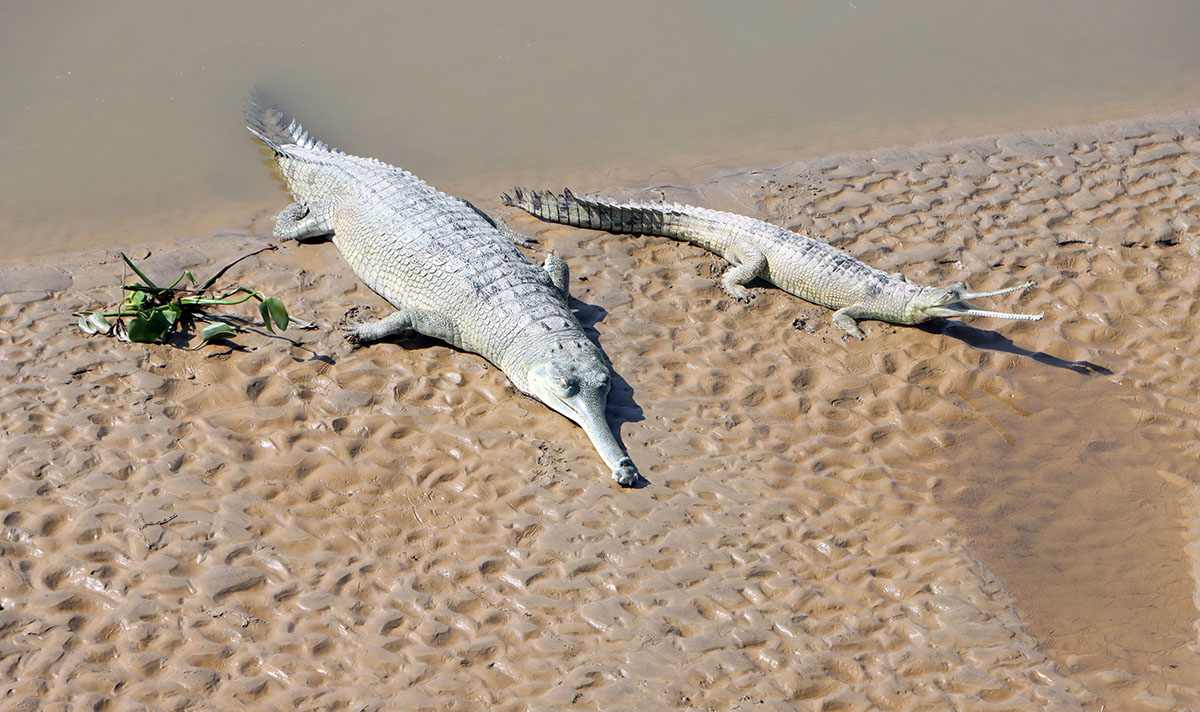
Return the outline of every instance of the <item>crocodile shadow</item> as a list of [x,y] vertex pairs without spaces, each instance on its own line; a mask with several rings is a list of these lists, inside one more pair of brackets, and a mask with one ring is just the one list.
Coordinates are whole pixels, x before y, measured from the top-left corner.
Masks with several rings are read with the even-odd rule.
[[[602,345],[600,335],[595,325],[604,320],[608,314],[607,310],[597,305],[588,304],[572,296],[569,300],[569,306],[575,313],[586,335],[601,351],[609,363],[612,376],[612,385],[608,398],[608,406],[606,410],[606,418],[613,433],[619,444],[628,452],[621,434],[621,426],[625,423],[639,422],[645,419],[644,411],[634,398],[634,390],[627,380],[623,378],[612,363]],[[650,484],[644,474],[634,488],[641,488]]]
[[957,339],[975,348],[1009,353],[1030,358],[1040,363],[1086,375],[1111,375],[1113,371],[1103,366],[1086,360],[1072,361],[1059,358],[1041,351],[1034,351],[1018,346],[1010,339],[994,331],[973,327],[957,321],[946,320],[922,323],[914,327],[928,333],[939,334]]

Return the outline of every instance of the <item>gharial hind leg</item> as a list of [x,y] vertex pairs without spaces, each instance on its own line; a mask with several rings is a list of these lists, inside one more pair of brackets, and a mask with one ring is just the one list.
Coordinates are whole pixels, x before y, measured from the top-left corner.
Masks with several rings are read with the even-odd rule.
[[318,206],[314,209],[300,203],[292,203],[276,215],[276,224],[274,230],[274,236],[278,241],[299,240],[324,236],[332,234],[333,230],[329,223],[327,211]]
[[552,282],[565,298],[569,298],[569,268],[567,264],[555,249],[551,251],[544,260],[542,267],[550,277]]
[[760,275],[766,270],[767,261],[762,252],[752,245],[746,244],[734,244],[732,252],[726,256],[734,263],[733,267],[724,273],[721,284],[725,292],[739,301],[747,303],[753,298],[753,294],[744,285]]

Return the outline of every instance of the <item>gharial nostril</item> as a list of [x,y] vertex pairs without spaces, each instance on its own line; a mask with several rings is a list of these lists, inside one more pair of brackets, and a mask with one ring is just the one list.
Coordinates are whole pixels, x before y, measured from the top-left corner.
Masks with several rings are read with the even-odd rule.
[[614,470],[613,475],[615,480],[623,487],[632,487],[637,486],[639,482],[644,480],[637,469],[628,458],[623,458],[620,464]]

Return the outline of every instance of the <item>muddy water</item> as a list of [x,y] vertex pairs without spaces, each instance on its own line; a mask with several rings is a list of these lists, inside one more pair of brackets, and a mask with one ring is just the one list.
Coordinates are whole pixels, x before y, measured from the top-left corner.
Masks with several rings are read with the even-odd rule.
[[1189,3],[1018,3],[968,8],[950,1],[902,7],[886,2],[767,2],[748,7],[719,2],[509,3],[367,2],[344,7],[321,3],[235,3],[221,0],[200,5],[133,2],[12,5],[0,25],[0,123],[0,248],[15,256],[202,234],[231,225],[276,197],[240,124],[239,107],[248,87],[259,84],[332,144],[397,162],[442,187],[483,200],[515,180],[641,186],[661,171],[706,177],[717,167],[743,168],[847,149],[1019,130],[1200,104],[1200,50],[1192,39],[1200,11]]
[[[988,390],[958,394],[977,420],[962,454],[972,462],[945,484],[945,500],[959,513],[965,533],[1017,600],[1030,633],[1057,652],[1069,670],[1078,671],[1139,668],[1157,684],[1191,685],[1200,675],[1198,655],[1195,562],[1185,555],[1193,513],[1187,507],[1197,480],[1195,459],[1182,453],[1186,431],[1164,440],[1142,425],[1150,405],[1110,379],[1094,376],[1014,373],[1014,388],[1029,395],[1001,397]],[[1172,473],[1188,473],[1184,481]]]
[[[1184,6],[1122,7],[1010,5],[991,18],[933,5],[916,12],[857,2],[735,18],[723,7],[652,5],[631,28],[622,13],[546,6],[404,6],[384,22],[364,9],[307,8],[287,33],[264,31],[268,5],[226,13],[135,5],[73,8],[70,20],[31,6],[12,9],[0,49],[24,69],[4,74],[16,163],[0,167],[10,252],[21,254],[159,238],[147,263],[164,275],[234,257],[258,245],[282,199],[232,114],[251,75],[331,142],[400,162],[445,187],[484,200],[516,181],[589,188],[653,186],[668,197],[746,212],[818,234],[875,265],[928,283],[963,279],[986,290],[1033,278],[1040,286],[1005,305],[1048,314],[1040,324],[973,323],[910,329],[871,323],[867,342],[845,342],[828,325],[828,313],[765,287],[751,306],[732,304],[715,285],[723,263],[688,246],[546,226],[508,210],[495,212],[570,260],[579,311],[619,373],[610,413],[653,487],[631,493],[613,488],[579,429],[514,391],[482,360],[416,339],[350,352],[334,323],[348,308],[375,303],[328,245],[303,246],[245,264],[237,277],[281,295],[321,329],[231,352],[130,347],[66,331],[66,311],[111,300],[119,265],[110,254],[37,255],[0,271],[0,666],[0,696],[18,706],[403,707],[409,709],[816,709],[1198,709],[1197,584],[1200,579],[1200,426],[1196,296],[1200,291],[1200,119],[1196,114],[852,154],[834,148],[964,134],[1194,102],[1193,43],[1172,41],[1190,19]],[[49,69],[74,85],[52,96]],[[201,244],[185,236],[226,228]]]

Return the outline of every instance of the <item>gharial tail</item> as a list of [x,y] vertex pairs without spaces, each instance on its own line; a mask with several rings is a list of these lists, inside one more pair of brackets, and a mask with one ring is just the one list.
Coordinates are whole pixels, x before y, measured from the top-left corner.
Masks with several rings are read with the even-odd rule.
[[617,233],[674,236],[673,221],[682,216],[680,212],[683,206],[634,203],[613,203],[591,196],[579,196],[565,188],[560,196],[550,191],[539,191],[516,187],[511,194],[502,194],[501,201],[505,205],[519,208],[545,221]]
[[253,89],[247,98],[244,111],[247,122],[247,128],[268,146],[278,155],[290,155],[289,147],[297,147],[327,151],[332,151],[328,145],[313,138],[294,120],[289,122],[283,113],[273,105],[267,105],[261,93]]

